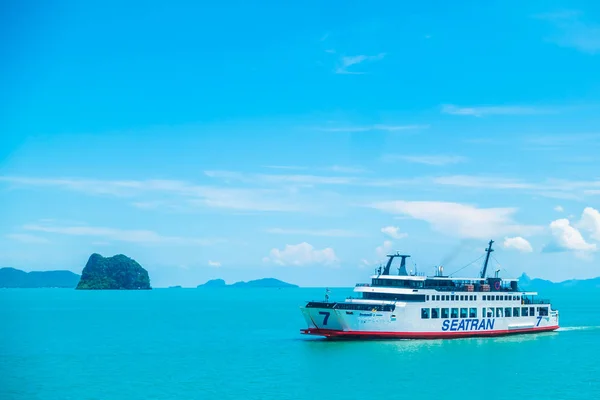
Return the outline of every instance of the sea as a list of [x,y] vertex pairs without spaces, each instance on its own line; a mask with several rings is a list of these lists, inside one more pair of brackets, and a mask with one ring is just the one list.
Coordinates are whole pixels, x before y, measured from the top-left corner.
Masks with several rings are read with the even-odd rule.
[[[561,328],[557,332],[502,337],[441,340],[331,341],[299,334],[305,325],[299,309],[305,301],[324,299],[324,289],[304,288],[272,289],[154,289],[150,291],[78,291],[67,289],[0,289],[0,400],[129,399],[345,399],[385,400],[390,399],[529,399],[600,399],[600,290],[584,292],[565,290],[540,293],[550,298],[560,313]],[[333,288],[330,299],[343,299],[351,293],[351,289]]]

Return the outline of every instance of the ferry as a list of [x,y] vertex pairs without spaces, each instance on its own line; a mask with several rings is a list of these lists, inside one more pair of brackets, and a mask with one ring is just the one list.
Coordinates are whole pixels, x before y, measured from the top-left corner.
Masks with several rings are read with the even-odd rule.
[[[435,339],[494,336],[554,331],[559,328],[559,312],[553,309],[549,300],[538,298],[538,293],[533,291],[521,291],[518,286],[518,279],[507,279],[499,277],[499,270],[495,271],[494,277],[486,277],[493,241],[492,239],[485,251],[485,260],[479,277],[463,278],[444,276],[442,266],[436,267],[434,277],[406,271],[406,259],[411,255],[395,254],[386,255],[389,259],[383,269],[381,265],[369,283],[360,283],[353,289],[357,295],[340,302],[330,301],[326,293],[324,301],[310,301],[300,309],[309,328],[300,330],[302,334],[321,336],[330,339]],[[392,263],[397,257],[401,260],[397,275],[390,273]]]

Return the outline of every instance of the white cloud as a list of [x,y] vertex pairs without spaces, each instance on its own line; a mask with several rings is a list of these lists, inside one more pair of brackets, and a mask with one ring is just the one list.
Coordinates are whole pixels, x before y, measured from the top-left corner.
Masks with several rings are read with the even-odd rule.
[[338,74],[364,74],[364,72],[358,72],[348,71],[348,68],[354,65],[360,64],[366,62],[370,62],[382,60],[385,56],[385,53],[381,53],[373,56],[364,55],[350,56],[345,56],[341,58],[341,65],[334,71]]
[[12,233],[14,234],[9,234],[5,235],[6,238],[24,243],[35,244],[51,243],[50,242],[47,238],[46,238],[29,234],[19,233]]
[[[192,184],[188,182],[175,180],[130,180],[118,181],[87,179],[79,179],[12,177],[0,177],[1,181],[23,186],[54,187],[75,191],[90,195],[108,195],[120,197],[127,197],[144,196],[144,201],[135,203],[135,207],[149,209],[165,206],[176,208],[186,207],[191,208],[204,207],[234,210],[263,211],[301,211],[306,209],[306,203],[300,202],[284,190],[274,189],[227,188]],[[145,200],[149,194],[159,194],[169,196],[168,200],[155,201]]]
[[600,241],[600,213],[598,210],[591,207],[586,207],[583,212],[581,218],[580,222],[578,223],[578,227],[589,232],[592,239],[596,241]]
[[217,268],[221,267],[221,262],[217,261],[215,261],[209,260],[208,262],[208,266],[214,267]]
[[546,252],[561,251],[567,251],[588,252],[595,251],[597,248],[596,244],[587,243],[581,234],[580,231],[571,225],[569,220],[565,218],[550,222],[550,229],[552,236],[552,241],[542,250]]
[[438,155],[423,155],[419,156],[411,155],[387,155],[382,158],[386,161],[404,161],[408,162],[436,166],[441,166],[460,163],[466,162],[468,160],[464,157],[460,156]]
[[559,206],[554,207],[554,210],[558,212],[562,212],[560,213],[564,212],[564,208],[562,206],[558,205]]
[[506,237],[504,241],[503,246],[508,249],[515,249],[521,252],[532,252],[533,249],[530,243],[522,237],[518,236],[510,238]]
[[332,248],[326,248],[319,250],[315,249],[311,244],[304,242],[294,245],[286,245],[284,249],[282,250],[275,248],[271,250],[268,257],[263,258],[263,262],[270,262],[284,266],[298,266],[320,264],[330,266],[335,266],[338,261],[335,253]]
[[381,232],[389,236],[394,239],[399,239],[409,236],[407,235],[409,234],[400,232],[400,231],[399,227],[389,226],[381,228]]
[[389,240],[385,240],[382,245],[377,247],[375,250],[376,255],[378,259],[384,259],[392,250],[393,252],[393,242]]
[[394,132],[410,130],[416,130],[425,129],[429,128],[429,125],[395,125],[376,124],[372,125],[358,126],[334,127],[327,127],[317,128],[317,130],[328,132],[358,132],[377,131]]
[[103,227],[81,226],[65,226],[29,224],[23,226],[23,229],[31,231],[51,233],[75,236],[87,236],[98,237],[111,240],[143,244],[168,244],[191,245],[209,245],[219,241],[214,239],[194,238],[190,238],[174,236],[163,236],[153,231],[147,230],[127,230]]
[[355,231],[340,229],[311,230],[309,229],[295,229],[273,228],[269,228],[265,231],[273,234],[296,235],[323,236],[326,237],[361,237],[365,235]]
[[479,208],[469,205],[449,202],[429,201],[387,201],[372,204],[372,207],[387,213],[405,215],[428,222],[434,230],[446,234],[465,238],[488,239],[495,236],[519,233],[526,234],[541,230],[537,227],[521,225],[514,222],[511,217],[516,212],[516,208]]
[[492,115],[524,115],[539,114],[551,112],[549,108],[532,107],[524,106],[474,106],[464,107],[448,104],[442,106],[442,113],[454,115],[473,116],[480,117]]
[[363,173],[367,171],[363,168],[353,167],[348,167],[342,166],[334,165],[326,169],[333,172],[342,173],[347,173],[351,174],[356,173]]
[[455,175],[449,176],[437,177],[432,180],[435,184],[463,187],[495,189],[534,189],[535,185],[533,184],[516,180],[498,177],[487,177],[464,175]]
[[535,16],[539,19],[547,21],[552,24],[555,29],[554,33],[546,38],[546,40],[562,47],[573,48],[584,53],[593,54],[600,52],[600,24],[588,22],[582,19],[582,14],[578,11],[570,10],[541,14]]

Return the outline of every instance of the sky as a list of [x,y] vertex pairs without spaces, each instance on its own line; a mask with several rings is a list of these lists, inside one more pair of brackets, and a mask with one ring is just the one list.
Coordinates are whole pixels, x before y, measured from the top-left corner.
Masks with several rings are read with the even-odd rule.
[[131,256],[149,271],[152,285],[193,287],[209,279],[222,278],[228,282],[273,277],[304,286],[349,286],[366,281],[391,251],[410,254],[409,269],[431,275],[438,264],[454,276],[478,275],[488,241],[495,240],[491,269],[508,278],[524,274],[556,281],[600,276],[600,5],[597,1],[381,2],[344,1],[264,2],[241,1],[203,2],[47,2],[7,1],[0,8],[0,265],[29,271],[65,269],[80,273],[91,254]]

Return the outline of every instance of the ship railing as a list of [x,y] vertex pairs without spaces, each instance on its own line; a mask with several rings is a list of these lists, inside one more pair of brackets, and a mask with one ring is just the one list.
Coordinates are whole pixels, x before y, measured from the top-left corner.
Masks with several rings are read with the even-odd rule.
[[533,304],[531,305],[538,304],[551,304],[551,301],[548,299],[531,299],[524,297],[523,298],[523,304]]
[[358,283],[354,286],[357,287],[369,287],[372,285],[368,283]]

